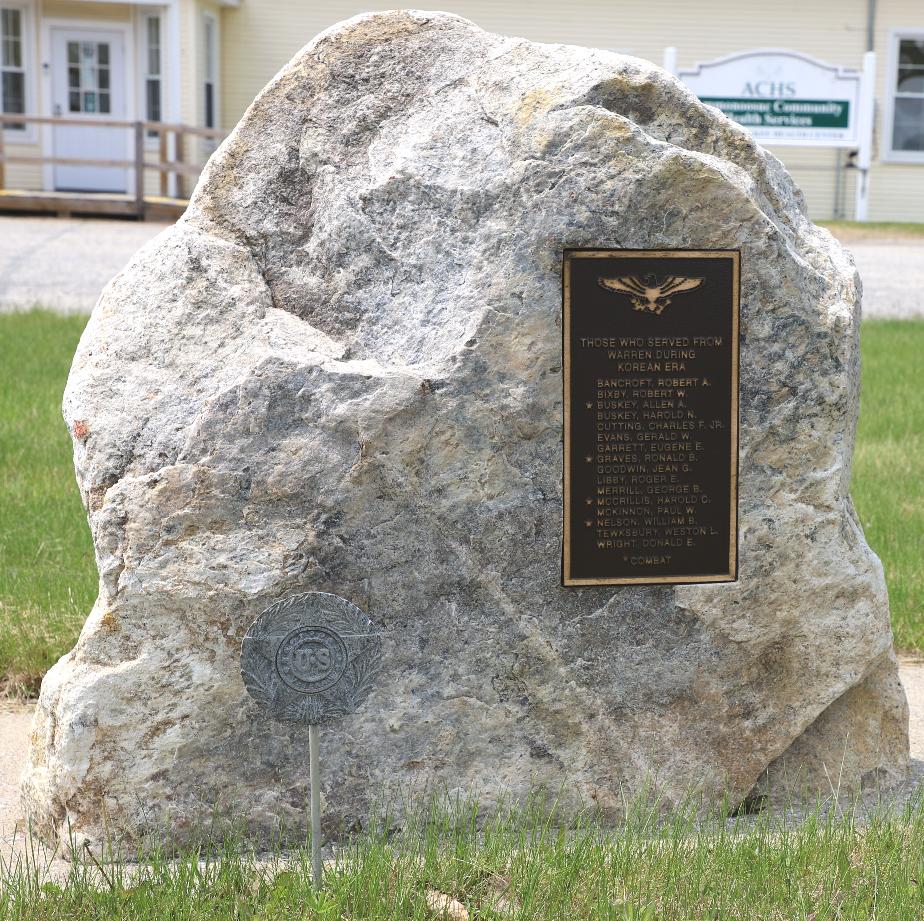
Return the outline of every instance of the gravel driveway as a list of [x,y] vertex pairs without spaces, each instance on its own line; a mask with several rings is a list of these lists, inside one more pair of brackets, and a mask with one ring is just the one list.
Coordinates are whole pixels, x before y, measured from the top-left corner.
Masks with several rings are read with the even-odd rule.
[[[0,312],[42,306],[65,313],[90,311],[104,286],[127,262],[136,250],[163,230],[168,224],[100,219],[86,220],[0,216]],[[908,237],[894,240],[878,238],[845,243],[854,254],[864,285],[864,315],[868,317],[924,317],[924,298],[917,292],[924,291],[924,237]]]

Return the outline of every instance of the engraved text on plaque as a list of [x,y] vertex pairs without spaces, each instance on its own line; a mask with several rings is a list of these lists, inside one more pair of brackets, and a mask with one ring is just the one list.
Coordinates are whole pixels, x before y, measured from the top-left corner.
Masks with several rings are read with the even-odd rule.
[[738,251],[690,251],[572,250],[565,252],[563,271],[564,395],[565,416],[563,585],[733,581],[737,572],[738,333],[739,257]]

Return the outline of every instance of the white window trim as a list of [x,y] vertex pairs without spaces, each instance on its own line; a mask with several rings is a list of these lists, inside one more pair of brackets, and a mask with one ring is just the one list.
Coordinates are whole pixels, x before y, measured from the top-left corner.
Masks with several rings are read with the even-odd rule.
[[924,28],[915,29],[898,29],[890,30],[885,80],[883,127],[881,143],[881,162],[924,164],[924,151],[897,151],[892,149],[896,92],[895,88],[899,57],[900,40],[924,41]]
[[[201,126],[206,127],[205,85],[210,81],[213,85],[213,109],[214,123],[212,127],[218,129],[221,124],[220,89],[220,68],[221,40],[218,17],[210,12],[203,12],[202,42],[201,46],[203,50],[202,69],[202,81],[200,93],[201,115]],[[214,79],[209,80],[208,68],[207,31],[205,23],[211,24],[214,41]]]
[[[170,122],[166,115],[167,96],[166,89],[166,51],[167,9],[162,7],[139,8],[137,20],[138,48],[136,53],[139,64],[137,110],[142,120],[147,120],[147,108],[146,85],[148,77],[148,53],[147,38],[148,20],[153,18],[160,19],[160,86],[161,122]],[[160,138],[145,136],[145,146],[149,149],[159,148]]]
[[[12,2],[0,0],[0,7],[19,10],[21,14],[23,51],[24,91],[25,115],[36,115],[37,94],[35,90],[37,77],[35,67],[34,52],[33,11],[32,4],[16,0]],[[38,140],[38,131],[36,124],[26,124],[25,130],[18,130],[4,124],[3,129],[4,144],[35,144]]]

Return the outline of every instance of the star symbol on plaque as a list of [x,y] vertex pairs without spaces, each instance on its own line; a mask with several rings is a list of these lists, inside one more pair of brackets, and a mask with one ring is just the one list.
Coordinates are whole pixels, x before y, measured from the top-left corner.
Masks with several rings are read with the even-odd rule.
[[585,520],[585,525],[589,528],[593,526],[593,521],[594,520],[590,519],[589,520]]
[[591,463],[593,459],[592,455],[587,455],[585,458],[585,459],[587,463]]
[[588,409],[592,409],[593,405],[592,401],[589,401],[585,403],[586,408]]
[[586,504],[589,506],[593,504],[593,497],[589,497],[585,499]]

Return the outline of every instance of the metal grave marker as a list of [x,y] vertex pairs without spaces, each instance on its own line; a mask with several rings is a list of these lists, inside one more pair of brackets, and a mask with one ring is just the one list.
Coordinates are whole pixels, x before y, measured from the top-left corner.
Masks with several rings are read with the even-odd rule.
[[345,598],[330,593],[310,592],[289,597],[270,605],[252,624],[242,642],[241,669],[243,682],[249,694],[272,719],[307,723],[309,728],[309,765],[311,796],[312,864],[314,884],[319,887],[322,877],[320,811],[319,726],[354,712],[369,693],[381,666],[381,634],[364,612]]

